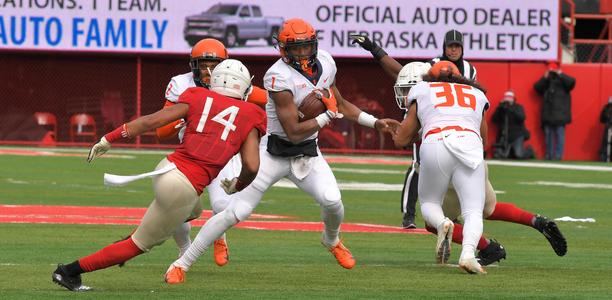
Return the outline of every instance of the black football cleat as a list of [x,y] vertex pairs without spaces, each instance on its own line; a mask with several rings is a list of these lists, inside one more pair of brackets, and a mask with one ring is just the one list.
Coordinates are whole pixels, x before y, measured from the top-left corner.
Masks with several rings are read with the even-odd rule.
[[91,288],[86,286],[82,285],[81,276],[80,274],[76,276],[72,276],[68,275],[64,265],[59,263],[57,269],[53,272],[52,277],[52,281],[62,286],[71,291],[79,292],[91,290]]
[[567,243],[565,238],[559,229],[556,223],[541,215],[536,215],[536,219],[534,224],[534,228],[543,234],[546,238],[552,247],[555,252],[558,256],[564,256],[567,252]]
[[411,215],[410,216],[407,212],[403,215],[402,228],[407,229],[416,229],[417,227],[415,223],[415,216]]
[[506,258],[506,252],[504,247],[495,240],[491,238],[489,245],[484,249],[480,250],[476,258],[479,264],[483,266],[486,266],[499,261]]

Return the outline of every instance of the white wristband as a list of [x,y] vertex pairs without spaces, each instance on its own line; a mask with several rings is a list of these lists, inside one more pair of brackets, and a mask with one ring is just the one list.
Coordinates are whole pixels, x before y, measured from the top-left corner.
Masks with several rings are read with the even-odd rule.
[[316,117],[315,118],[316,122],[317,122],[319,127],[322,128],[331,122],[331,119],[329,115],[325,112],[323,113],[322,113]]
[[375,128],[375,123],[378,119],[372,115],[362,111],[359,115],[358,118],[357,122],[361,125],[366,126],[371,128]]

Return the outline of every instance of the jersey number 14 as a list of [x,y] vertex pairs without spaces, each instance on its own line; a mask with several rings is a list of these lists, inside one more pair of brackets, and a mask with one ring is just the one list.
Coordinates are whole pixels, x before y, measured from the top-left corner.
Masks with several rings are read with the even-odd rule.
[[[240,109],[236,106],[230,106],[213,117],[211,120],[219,123],[225,127],[221,135],[221,140],[226,141],[230,131],[235,131],[236,127],[233,123]],[[206,122],[208,118],[213,101],[213,97],[207,97],[201,117],[196,128],[196,132],[202,133],[204,130]],[[227,119],[225,117],[229,115]]]

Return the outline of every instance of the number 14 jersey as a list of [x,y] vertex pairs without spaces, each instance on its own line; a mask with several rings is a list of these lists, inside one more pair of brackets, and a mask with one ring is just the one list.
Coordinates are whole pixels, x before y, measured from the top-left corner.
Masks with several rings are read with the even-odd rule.
[[480,126],[484,110],[488,109],[489,105],[489,101],[481,90],[471,86],[463,84],[443,82],[420,82],[412,87],[409,93],[407,101],[408,106],[416,101],[417,105],[417,115],[423,129],[424,134],[435,128],[442,128],[450,126],[459,126],[463,128],[472,130],[480,135]]
[[183,142],[168,158],[189,180],[196,190],[200,194],[210,181],[216,177],[220,171],[233,156],[237,154],[252,128],[258,129],[260,137],[266,133],[266,114],[261,108],[254,104],[224,96],[204,88],[194,87],[186,90],[180,96],[177,102],[189,105],[189,109],[186,118],[186,129]]

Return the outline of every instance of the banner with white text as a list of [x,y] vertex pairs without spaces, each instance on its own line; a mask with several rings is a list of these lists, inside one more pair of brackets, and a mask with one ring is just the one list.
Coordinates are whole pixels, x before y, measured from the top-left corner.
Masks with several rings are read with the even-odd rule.
[[192,45],[202,38],[211,37],[219,39],[227,45],[231,55],[278,55],[273,38],[285,19],[298,17],[310,22],[319,33],[319,48],[324,49],[339,57],[370,57],[369,53],[351,43],[349,36],[355,33],[366,34],[395,58],[429,58],[441,55],[444,32],[455,28],[464,34],[464,56],[469,59],[498,60],[556,60],[558,53],[559,0],[469,0],[362,0],[344,1],[302,0],[283,1],[275,0],[206,1],[198,0],[0,0],[0,49],[120,52],[141,53],[187,53]]

